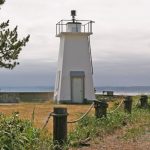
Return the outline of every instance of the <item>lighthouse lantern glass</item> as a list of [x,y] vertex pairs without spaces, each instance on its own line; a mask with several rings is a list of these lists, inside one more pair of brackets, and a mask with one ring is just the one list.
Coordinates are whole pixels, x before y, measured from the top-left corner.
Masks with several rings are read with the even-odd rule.
[[75,23],[69,22],[71,23],[67,23],[67,30],[66,28],[67,32],[81,32],[81,23]]

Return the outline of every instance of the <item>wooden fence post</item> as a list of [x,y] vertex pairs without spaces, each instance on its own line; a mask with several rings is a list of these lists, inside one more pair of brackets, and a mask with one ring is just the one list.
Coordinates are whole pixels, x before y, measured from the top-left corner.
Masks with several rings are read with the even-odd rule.
[[[63,145],[64,141],[65,143],[67,139],[67,117],[68,113],[67,112],[67,108],[55,107],[54,106],[53,119],[53,138],[54,144],[55,144]],[[57,149],[59,149],[58,147]]]
[[107,102],[103,101],[101,101],[95,100],[94,102],[95,114],[96,118],[102,118],[103,116],[106,117],[107,115],[107,109],[108,105]]
[[127,112],[131,114],[132,108],[132,97],[130,96],[126,96],[125,100],[124,101],[124,108],[125,112]]
[[148,106],[148,96],[146,95],[142,95],[140,99],[140,105],[141,103],[140,107],[143,108],[147,108]]

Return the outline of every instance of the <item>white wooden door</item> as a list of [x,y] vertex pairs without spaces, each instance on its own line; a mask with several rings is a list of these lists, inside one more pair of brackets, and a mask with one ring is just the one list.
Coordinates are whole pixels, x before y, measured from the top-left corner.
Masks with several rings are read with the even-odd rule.
[[84,94],[84,84],[83,86],[84,82],[83,80],[85,79],[81,77],[73,77],[72,80],[72,87],[71,85],[72,89],[72,95],[71,93],[72,97],[72,101],[76,103],[82,103],[83,102]]

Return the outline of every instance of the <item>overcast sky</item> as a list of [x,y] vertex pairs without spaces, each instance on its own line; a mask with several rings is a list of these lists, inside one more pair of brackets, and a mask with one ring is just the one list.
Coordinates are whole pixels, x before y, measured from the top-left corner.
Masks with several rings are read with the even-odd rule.
[[150,0],[74,0],[46,0],[42,1],[34,0],[6,0],[6,3],[1,7],[0,14],[0,22],[10,19],[11,28],[18,24],[18,29],[20,37],[26,36],[27,34],[31,35],[30,41],[21,53],[19,58],[20,64],[13,70],[0,69],[0,86],[39,86],[43,85],[48,86],[53,86],[54,84],[57,62],[59,46],[59,38],[55,38],[55,24],[62,19],[71,19],[70,14],[70,10],[75,9],[77,10],[77,19],[90,19],[95,21],[93,28],[93,34],[91,37],[91,42],[94,70],[94,80],[95,86],[122,86],[145,85],[150,85]]

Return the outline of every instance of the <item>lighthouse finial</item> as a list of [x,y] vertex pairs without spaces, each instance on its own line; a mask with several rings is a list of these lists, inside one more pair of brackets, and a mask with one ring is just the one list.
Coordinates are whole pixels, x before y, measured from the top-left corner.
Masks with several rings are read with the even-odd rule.
[[71,10],[71,14],[73,22],[74,23],[75,22],[76,10]]

